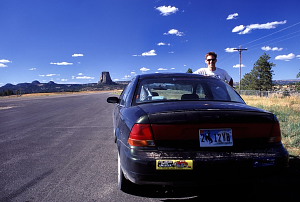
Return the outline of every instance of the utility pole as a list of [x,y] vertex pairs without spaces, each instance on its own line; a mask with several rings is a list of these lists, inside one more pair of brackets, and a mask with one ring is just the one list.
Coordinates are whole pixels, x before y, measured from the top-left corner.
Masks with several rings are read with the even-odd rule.
[[239,75],[240,78],[239,79],[239,94],[241,90],[241,79],[242,71],[241,73],[242,65],[242,51],[249,50],[246,48],[243,49],[240,45],[240,48],[234,48],[233,50],[239,51],[240,59]]

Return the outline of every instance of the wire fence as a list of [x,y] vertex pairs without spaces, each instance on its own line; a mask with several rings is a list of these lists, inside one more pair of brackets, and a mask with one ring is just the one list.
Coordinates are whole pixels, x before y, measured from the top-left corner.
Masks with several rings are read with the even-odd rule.
[[263,97],[282,97],[295,96],[299,96],[300,98],[300,91],[268,91],[251,90],[240,90],[242,91],[238,91],[240,95],[256,96]]

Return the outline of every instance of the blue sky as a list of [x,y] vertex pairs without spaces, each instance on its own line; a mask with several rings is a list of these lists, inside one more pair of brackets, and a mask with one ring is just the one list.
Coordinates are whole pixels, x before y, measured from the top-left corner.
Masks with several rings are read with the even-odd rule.
[[269,0],[265,1],[257,0],[217,0],[213,1],[193,0],[0,0],[0,86],[9,83],[15,84],[37,80],[44,82],[53,81],[57,83],[93,83],[98,82],[102,71],[109,71],[113,81],[128,80],[137,74],[160,72],[186,72],[189,67],[194,71],[206,66],[204,57],[207,52],[214,51],[218,54],[218,61],[217,66],[228,71],[235,81],[239,81],[239,68],[233,67],[239,64],[239,52],[232,52],[232,48],[248,48],[243,54],[243,62],[242,75],[251,71],[258,58],[265,53],[271,56],[271,62],[275,63],[273,79],[295,79],[297,74],[300,70],[300,0],[291,0],[287,2],[280,0]]

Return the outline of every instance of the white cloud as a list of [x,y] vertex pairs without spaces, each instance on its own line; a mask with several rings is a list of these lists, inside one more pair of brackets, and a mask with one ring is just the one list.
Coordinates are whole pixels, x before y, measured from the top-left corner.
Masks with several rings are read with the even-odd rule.
[[11,63],[12,61],[6,59],[2,59],[1,58],[0,63]]
[[9,67],[7,65],[0,63],[0,68],[2,68]]
[[185,33],[178,31],[180,30],[174,29],[169,30],[166,34],[165,32],[164,35],[170,35],[183,36],[184,34]]
[[143,67],[139,69],[141,70],[139,71],[145,72],[151,70],[145,67]]
[[[240,68],[240,64],[237,64],[232,67],[234,68]],[[246,66],[243,64],[241,64],[242,69],[244,67]]]
[[232,14],[228,15],[228,16],[226,20],[232,20],[237,18],[239,14],[237,13]]
[[240,26],[235,26],[237,27],[233,28],[232,32],[239,32],[243,30],[244,28],[245,30],[245,26],[243,25],[238,25]]
[[46,77],[59,76],[59,74],[47,74]]
[[[84,76],[79,76],[74,78],[78,79],[94,79],[96,77]],[[73,78],[73,77],[72,76],[72,78]]]
[[73,65],[73,63],[65,62],[60,62],[56,63],[52,62],[50,64],[62,66],[71,65]]
[[82,73],[78,73],[79,76],[82,76],[84,74]]
[[142,56],[156,56],[157,55],[155,50],[150,50],[150,51],[142,53]]
[[171,68],[171,70],[175,70],[175,68]]
[[273,46],[272,51],[282,51],[284,49],[282,48],[274,47]]
[[281,60],[290,61],[290,60],[295,58],[296,57],[295,54],[291,53],[287,55],[279,55],[275,57],[275,60]]
[[2,68],[9,67],[4,63],[11,63],[12,61],[5,59],[1,59],[0,62],[0,68]]
[[269,51],[273,49],[269,46],[265,46],[261,48],[261,49],[265,51]]
[[300,59],[300,55],[295,56]]
[[60,76],[60,74],[47,74],[45,75],[38,75],[41,77],[49,77],[56,76]]
[[262,50],[267,51],[282,51],[283,49],[284,48],[273,47],[273,48],[269,46],[265,46],[261,48]]
[[252,24],[248,26],[251,29],[272,29],[276,28],[277,25],[285,24],[288,21],[284,20],[286,21],[282,21],[278,22],[279,21],[270,22],[263,24]]
[[135,55],[137,54],[131,56],[156,56],[157,55],[155,50],[150,50],[150,51],[142,53],[141,55]]
[[176,13],[178,10],[179,12],[179,9],[173,6],[162,6],[155,8],[155,9],[161,12],[160,14],[164,16],[166,16]]
[[225,52],[229,52],[229,53],[233,52],[237,52],[237,50],[233,50],[236,48],[227,48],[226,47]]
[[85,55],[82,54],[73,54],[72,57],[81,57]]
[[158,68],[158,71],[164,71],[169,69],[163,68]]
[[37,70],[37,68],[31,68],[28,70],[33,71]]
[[243,31],[238,33],[239,34],[247,34],[251,32],[251,29],[249,27],[245,27],[247,28]]
[[283,21],[278,21],[270,22],[263,24],[251,24],[246,26],[242,25],[236,27],[231,31],[234,32],[240,32],[237,34],[247,34],[251,32],[252,30],[259,29],[273,29],[277,27],[277,26],[282,24],[286,24],[288,22],[285,20]]
[[64,82],[68,81],[68,79],[61,79],[62,82]]
[[156,44],[159,46],[170,46],[172,44],[168,43],[160,42]]

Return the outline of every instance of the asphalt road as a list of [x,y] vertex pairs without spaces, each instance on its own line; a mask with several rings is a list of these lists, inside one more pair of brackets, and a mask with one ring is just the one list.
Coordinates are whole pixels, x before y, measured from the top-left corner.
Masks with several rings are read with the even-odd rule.
[[213,201],[299,201],[299,187],[300,177],[299,158],[291,158],[292,167],[285,173],[271,178],[257,177],[250,182],[241,180],[235,183],[230,177],[227,181],[209,185],[200,184],[196,187],[182,188],[174,188],[155,186],[134,186],[132,192],[125,193],[117,189],[117,152],[113,137],[112,116],[113,105],[106,103],[106,98],[111,94],[105,93],[57,96],[26,98],[0,99],[0,201],[35,201],[39,202],[44,201],[76,201],[80,202],[87,201],[199,201],[204,198]]

